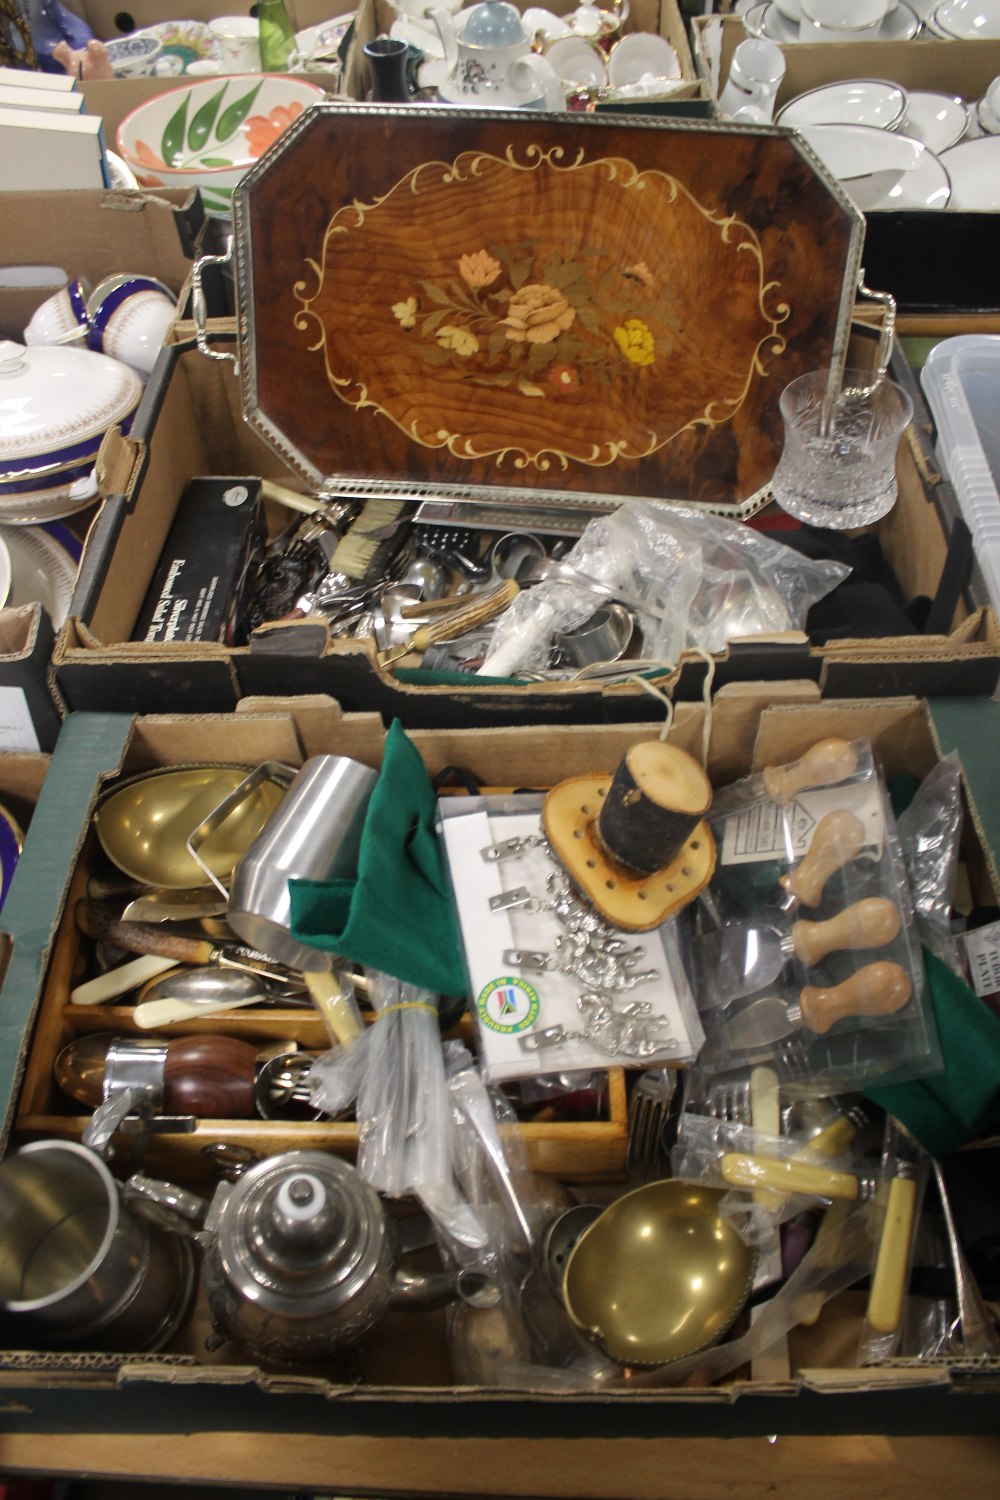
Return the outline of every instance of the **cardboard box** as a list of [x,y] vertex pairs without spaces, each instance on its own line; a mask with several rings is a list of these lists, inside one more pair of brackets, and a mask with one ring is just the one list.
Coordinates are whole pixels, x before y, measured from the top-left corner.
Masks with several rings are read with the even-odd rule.
[[0,751],[51,751],[59,734],[60,717],[50,693],[47,674],[54,636],[50,616],[40,603],[0,609]]
[[[230,363],[206,360],[196,349],[181,343],[168,351],[151,381],[128,440],[109,439],[104,448],[106,502],[88,544],[70,614],[52,655],[54,692],[64,709],[152,712],[164,707],[167,693],[173,706],[193,713],[232,709],[245,696],[325,692],[350,709],[373,709],[411,725],[624,721],[657,717],[657,701],[635,684],[538,684],[511,686],[441,683],[425,672],[400,676],[379,667],[372,642],[330,641],[324,621],[277,624],[256,632],[248,646],[155,647],[131,641],[132,629],[185,484],[197,474],[258,475],[297,487],[282,459],[241,420],[239,386]],[[1000,669],[1000,635],[983,591],[959,600],[947,634],[845,641],[817,649],[798,633],[734,642],[715,666],[714,684],[796,678],[819,683],[825,695],[992,692]],[[901,500],[877,528],[881,546],[905,596],[936,595],[958,512],[954,495],[940,485],[931,448],[918,420],[898,457]],[[663,684],[678,701],[702,696],[705,661],[692,655]]]
[[[1000,290],[994,272],[1000,250],[1000,214],[921,211],[868,213],[864,263],[868,286],[893,292],[901,310],[908,312],[985,311],[1000,309]],[[1000,41],[912,40],[904,42],[806,43],[785,47],[786,70],[776,101],[778,109],[799,94],[827,83],[864,77],[890,80],[908,89],[946,92],[974,104],[1000,71]],[[726,82],[733,50],[747,34],[738,16],[707,16],[692,19],[691,34],[694,65],[715,99]]]
[[[743,1369],[720,1387],[618,1389],[598,1394],[456,1385],[450,1371],[440,1314],[391,1315],[357,1358],[348,1381],[335,1372],[274,1373],[233,1362],[234,1351],[205,1352],[206,1310],[200,1303],[191,1324],[162,1355],[59,1354],[8,1349],[0,1355],[0,1392],[15,1430],[200,1432],[336,1433],[485,1437],[502,1421],[505,1434],[574,1438],[589,1438],[699,1435],[713,1438],[823,1430],[905,1433],[995,1432],[998,1384],[989,1363],[940,1360],[855,1369],[857,1303],[847,1295],[812,1332],[800,1329],[793,1338],[791,1374],[778,1380],[756,1379]],[[333,704],[273,701],[224,717],[77,715],[67,722],[39,801],[33,833],[4,920],[14,948],[0,1004],[8,1036],[19,1026],[21,1046],[0,1051],[12,1147],[27,1134],[72,1133],[66,1117],[36,1113],[60,1029],[73,946],[70,911],[85,872],[90,810],[99,787],[119,769],[170,764],[223,747],[227,758],[277,753],[297,759],[327,748],[362,757],[379,748],[381,729],[370,717],[343,715]],[[717,785],[773,761],[793,759],[826,735],[870,738],[888,774],[924,776],[955,743],[949,723],[940,732],[933,707],[912,700],[819,702],[814,690],[788,687],[720,694],[713,704],[707,767]],[[630,744],[657,732],[644,725],[594,726],[588,735],[563,727],[419,733],[413,737],[429,769],[463,763],[490,782],[500,775],[536,784],[616,761]],[[984,832],[984,817],[995,831],[1000,810],[993,774],[980,758],[965,788],[968,814],[964,847],[975,901],[989,905],[1000,897],[1000,878]],[[959,746],[994,741],[1000,706],[984,702],[967,705]],[[698,754],[705,708],[684,704],[671,729],[672,741]]]
[[[687,82],[671,92],[670,103],[684,104],[683,113],[690,113],[689,105],[695,105],[695,113],[704,114],[706,97],[694,67],[686,29],[676,0],[632,0],[622,32],[642,31],[658,33],[668,41],[676,53],[680,66],[680,77]],[[389,0],[363,0],[358,8],[353,36],[343,70],[341,92],[351,99],[363,100],[368,97],[369,79],[363,47],[377,36],[388,33],[396,13]],[[564,15],[577,8],[577,0],[554,0],[547,9],[558,15]],[[315,21],[324,20],[327,16],[316,14]],[[521,2],[519,8],[523,11],[529,7]]]
[[[107,276],[127,271],[157,278],[179,294],[186,283],[205,225],[205,216],[197,195],[188,190],[164,189],[153,195],[78,189],[70,192],[26,191],[2,194],[0,204],[4,225],[2,257],[6,266],[51,266],[65,274],[55,285],[27,286],[0,285],[0,336],[21,342],[24,327],[39,304],[70,279],[83,276],[94,287]],[[224,311],[228,302],[217,302],[213,293],[213,304]]]

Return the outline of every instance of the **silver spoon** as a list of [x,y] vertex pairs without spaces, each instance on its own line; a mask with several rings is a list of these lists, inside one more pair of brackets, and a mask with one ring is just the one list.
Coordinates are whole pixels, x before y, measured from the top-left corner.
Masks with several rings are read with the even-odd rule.
[[133,1022],[141,1029],[151,1029],[178,1021],[212,1015],[231,1009],[254,1004],[265,1004],[286,1006],[311,1005],[310,1001],[284,991],[276,997],[263,976],[247,971],[204,966],[168,974],[143,990],[143,998],[133,1011]]

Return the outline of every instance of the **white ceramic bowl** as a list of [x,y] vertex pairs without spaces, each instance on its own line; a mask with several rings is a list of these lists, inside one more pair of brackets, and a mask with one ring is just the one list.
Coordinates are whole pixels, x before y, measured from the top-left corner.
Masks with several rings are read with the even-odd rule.
[[856,79],[817,87],[794,98],[779,111],[775,123],[785,126],[828,124],[856,124],[891,130],[898,128],[906,117],[908,100],[906,91],[898,85],[887,80],[871,79]]
[[162,51],[162,43],[156,36],[141,32],[113,39],[106,43],[107,52],[116,78],[143,76],[151,74],[154,66]]
[[969,108],[960,97],[928,91],[910,92],[905,131],[911,138],[921,141],[931,152],[939,153],[956,144],[964,135],[969,123]]
[[128,114],[118,127],[116,147],[143,187],[199,188],[207,210],[225,214],[230,212],[232,191],[242,176],[304,109],[326,96],[321,88],[305,79],[278,75],[250,74],[188,83],[149,99]]
[[1000,212],[1000,136],[988,135],[963,142],[942,154],[942,163],[948,172],[952,185],[950,208],[961,211],[980,212]]
[[0,522],[20,522],[53,519],[89,503],[92,471],[103,437],[111,427],[128,425],[144,388],[137,374],[124,364],[90,350],[64,346],[24,346],[0,340]]
[[925,149],[921,144],[891,132],[864,125],[838,125],[823,124],[801,126],[799,132],[828,170],[839,182],[862,212],[877,208],[906,173],[916,168]]

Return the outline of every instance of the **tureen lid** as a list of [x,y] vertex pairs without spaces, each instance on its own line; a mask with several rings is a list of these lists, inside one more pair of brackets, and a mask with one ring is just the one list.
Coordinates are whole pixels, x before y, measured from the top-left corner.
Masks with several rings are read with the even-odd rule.
[[107,356],[82,349],[45,345],[28,347],[0,339],[0,468],[9,469],[14,462],[44,455],[68,462],[80,445],[97,439],[134,410],[142,393],[142,382],[131,368]]
[[483,0],[478,4],[472,7],[462,29],[462,43],[483,47],[504,47],[513,45],[525,39],[525,32],[520,13],[517,8],[506,0]]

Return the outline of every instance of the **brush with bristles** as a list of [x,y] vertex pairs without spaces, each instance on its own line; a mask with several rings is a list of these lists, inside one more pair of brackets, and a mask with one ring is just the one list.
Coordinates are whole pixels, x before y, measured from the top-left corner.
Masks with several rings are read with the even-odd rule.
[[405,538],[405,528],[409,520],[409,505],[407,501],[382,498],[366,500],[358,516],[345,533],[329,560],[330,572],[341,574],[356,582],[370,581],[380,577]]

